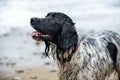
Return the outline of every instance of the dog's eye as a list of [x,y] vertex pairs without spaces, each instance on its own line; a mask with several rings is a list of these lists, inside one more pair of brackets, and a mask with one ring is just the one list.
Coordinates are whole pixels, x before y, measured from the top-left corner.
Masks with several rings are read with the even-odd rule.
[[51,21],[54,22],[55,22],[55,15],[53,13],[51,16]]

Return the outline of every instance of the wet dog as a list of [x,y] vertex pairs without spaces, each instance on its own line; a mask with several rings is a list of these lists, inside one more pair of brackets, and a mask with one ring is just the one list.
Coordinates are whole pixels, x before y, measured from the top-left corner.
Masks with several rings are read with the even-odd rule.
[[74,23],[70,17],[63,13],[57,12],[51,12],[50,14],[49,12],[45,18],[35,18],[37,17],[31,18],[31,19],[30,23],[35,30],[37,30],[32,33],[32,36],[35,40],[40,41],[40,40],[44,41],[46,45],[45,52],[46,56],[49,56],[50,53],[48,52],[50,51],[57,63],[59,68],[59,80],[120,80],[120,35],[114,32],[110,31],[105,31],[98,33],[94,35],[89,36],[85,36],[81,38],[79,38],[75,27],[74,24]]

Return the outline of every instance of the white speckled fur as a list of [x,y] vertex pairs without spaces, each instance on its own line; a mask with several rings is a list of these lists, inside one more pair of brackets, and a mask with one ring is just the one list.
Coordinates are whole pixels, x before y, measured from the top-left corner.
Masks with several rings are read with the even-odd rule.
[[[57,60],[57,62],[59,69],[59,80],[119,80],[120,76],[120,35],[111,31],[104,31],[106,32],[101,32],[93,36],[87,37],[83,37],[85,38],[80,41],[80,45],[78,49],[74,54],[71,59],[71,61],[64,63],[59,62],[59,60]],[[114,68],[113,62],[111,58],[107,48],[105,47],[107,46],[109,42],[111,42],[117,46],[117,59],[115,67]],[[57,45],[52,45],[52,50],[51,50],[53,54],[55,54],[56,48]],[[68,51],[66,51],[65,54],[68,54],[72,51],[70,50]]]

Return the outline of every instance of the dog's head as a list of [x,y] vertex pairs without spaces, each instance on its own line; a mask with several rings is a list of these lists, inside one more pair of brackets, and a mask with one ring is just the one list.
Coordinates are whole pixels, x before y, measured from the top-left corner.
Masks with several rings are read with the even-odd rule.
[[77,44],[78,37],[77,34],[76,30],[74,26],[74,24],[71,18],[63,13],[55,12],[51,12],[50,14],[49,12],[45,18],[35,18],[37,17],[31,18],[30,23],[32,26],[36,31],[32,33],[32,37],[37,40],[43,40],[46,44],[47,46],[48,44],[51,45],[48,43],[53,43],[58,46],[57,47],[57,48],[64,51],[67,50],[71,49],[69,48],[74,48]]

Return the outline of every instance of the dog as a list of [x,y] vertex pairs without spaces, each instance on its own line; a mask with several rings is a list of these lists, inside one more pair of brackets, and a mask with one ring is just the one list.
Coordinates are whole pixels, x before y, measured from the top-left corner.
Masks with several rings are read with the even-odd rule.
[[50,51],[57,63],[59,70],[58,74],[59,80],[120,80],[120,36],[119,34],[112,31],[105,31],[97,33],[94,35],[84,36],[81,38],[79,38],[78,34],[75,27],[75,24],[70,17],[63,13],[59,12],[49,12],[45,18],[39,18],[35,17],[31,18],[30,22],[31,26],[37,31],[32,32],[32,38],[38,41],[44,41],[46,46],[45,51],[45,55],[48,56],[49,56],[50,53],[48,52]]

